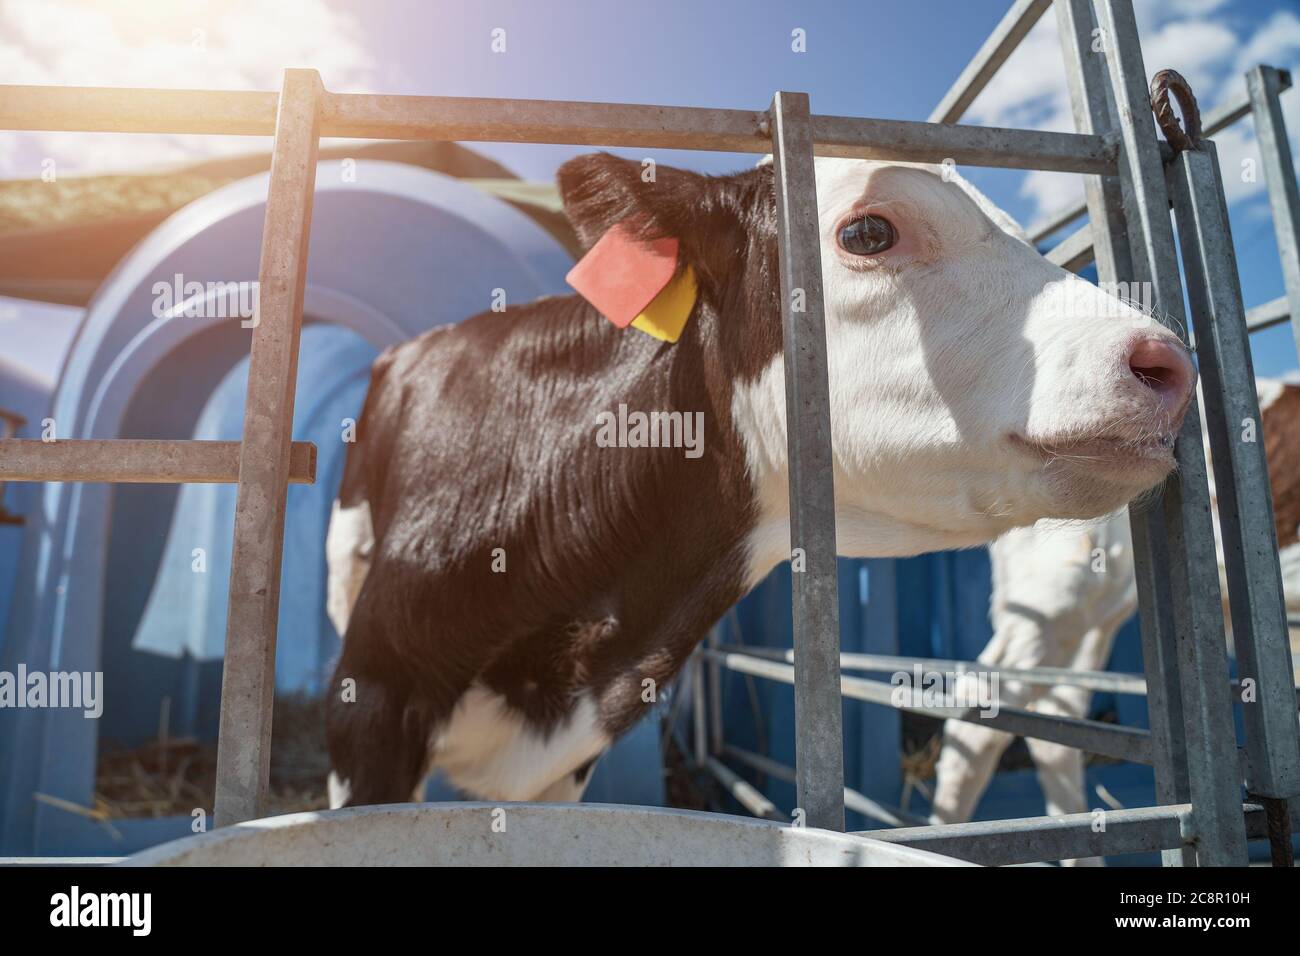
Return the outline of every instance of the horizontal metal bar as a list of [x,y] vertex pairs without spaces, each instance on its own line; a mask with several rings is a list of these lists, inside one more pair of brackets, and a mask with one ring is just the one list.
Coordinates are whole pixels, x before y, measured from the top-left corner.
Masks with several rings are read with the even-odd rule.
[[[1203,120],[1203,135],[1211,136],[1232,124],[1252,112],[1252,101],[1248,90],[1206,114]],[[1292,78],[1289,71],[1281,70],[1279,74],[1279,94],[1291,88]]]
[[271,136],[274,132],[279,96],[276,92],[141,89],[132,88],[0,85],[0,129],[94,132],[222,134]]
[[[110,440],[61,440],[49,442],[25,439],[0,440],[0,480],[30,482],[192,483],[234,483],[238,482],[240,442],[228,441],[116,439]],[[313,443],[294,441],[291,448],[289,481],[296,484],[311,484],[315,481],[317,449]]]
[[[1151,764],[1150,736],[1148,732],[1140,729],[1066,717],[1040,714],[1014,708],[1000,707],[996,714],[982,714],[978,708],[948,707],[894,702],[896,688],[882,681],[841,676],[841,692],[844,697],[943,719],[959,719],[1016,735],[1051,741],[1099,755],[1142,764]],[[704,655],[733,670],[786,683],[793,683],[793,669],[790,665],[763,660],[746,654],[728,654],[704,649]]]
[[[919,665],[927,670],[953,674],[958,673],[997,674],[1003,679],[1035,684],[1074,686],[1102,692],[1143,695],[1147,692],[1145,678],[1139,674],[1076,670],[1049,667],[1027,668],[1008,668],[990,667],[977,662],[890,655],[842,653],[841,669],[883,673],[907,671]],[[742,654],[789,663],[793,662],[793,650],[742,645],[726,644],[717,646],[718,651]]]
[[1051,214],[1028,227],[1026,231],[1033,243],[1041,242],[1087,213],[1086,203],[1080,203]]
[[[565,101],[326,93],[323,100],[320,135],[324,137],[548,143],[599,146],[630,146],[763,153],[771,149],[769,114],[764,111]],[[0,86],[0,129],[272,135],[278,98],[274,93],[60,87]],[[939,163],[946,159],[969,165],[1088,172],[1112,172],[1118,159],[1115,144],[1101,136],[828,116],[812,116],[815,155]]]
[[[1238,95],[1228,102],[1209,112],[1203,119],[1203,135],[1210,136],[1228,127],[1251,112],[1252,104],[1248,92]],[[1087,213],[1086,203],[1080,203],[1048,216],[1028,228],[1027,232],[1033,242],[1040,242]],[[1282,72],[1281,90],[1289,89],[1292,83],[1289,72]]]
[[763,153],[771,150],[767,111],[696,108],[594,102],[326,93],[322,118],[322,136],[539,143],[602,146],[639,146]]
[[764,819],[787,822],[787,818],[762,793],[715,758],[710,756],[705,759],[703,765],[714,777],[751,815]]
[[[1097,829],[1097,812],[897,829],[861,831],[858,835],[917,848],[989,866],[1000,866],[1171,849],[1195,844],[1194,817],[1191,804],[1103,811],[1104,829]],[[1267,836],[1263,808],[1255,803],[1242,806],[1248,838],[1256,839]]]
[[[639,145],[749,152],[768,152],[767,112],[559,101],[324,93],[320,136],[389,139],[467,140],[617,146]],[[198,90],[32,86],[0,86],[0,129],[273,135],[279,94],[271,92],[221,92]]]
[[1247,310],[1245,319],[1247,328],[1251,333],[1287,322],[1291,319],[1286,295]]
[[[1286,296],[1282,296],[1257,306],[1246,311],[1245,320],[1247,331],[1252,334],[1259,331],[1289,322],[1291,318],[1288,300]],[[1194,329],[1188,329],[1189,343],[1195,346],[1195,338]]]
[[[1086,224],[1062,240],[1045,254],[1045,258],[1071,272],[1077,273],[1093,261],[1094,253],[1090,224]],[[1282,296],[1248,310],[1246,314],[1246,325],[1249,332],[1255,332],[1290,321],[1290,312],[1286,296]],[[1195,337],[1190,329],[1189,336]]]
[[956,123],[991,80],[1027,34],[1051,5],[1052,0],[1016,0],[942,99],[929,116],[931,122]]
[[863,832],[879,840],[923,849],[990,866],[998,866],[1172,849],[1191,842],[1185,831],[1191,812],[1190,804],[1104,812],[1104,830],[1095,829],[1098,817],[1090,812],[1051,817],[1039,817]]
[[1086,224],[1073,232],[1045,254],[1047,259],[1067,271],[1077,273],[1093,261],[1094,251],[1091,224]]
[[[928,821],[924,817],[880,803],[847,786],[844,789],[844,801],[846,808],[891,826],[924,826]],[[746,765],[753,769],[789,783],[795,783],[795,769],[763,755],[729,745],[723,745],[723,755]]]
[[[762,153],[771,149],[768,113],[753,111],[558,101],[327,94],[321,135],[476,141],[556,143],[609,146],[638,146]],[[920,122],[813,115],[811,119],[815,155],[822,156],[939,163],[949,158],[958,163],[1089,172],[1112,171],[1116,162],[1115,145],[1102,137],[982,127],[946,127]]]
[[825,116],[813,116],[815,152],[817,156],[834,156],[906,162],[939,163],[948,160],[963,165],[1088,173],[1113,173],[1117,167],[1117,142],[1110,136],[973,126],[949,126],[917,122]]

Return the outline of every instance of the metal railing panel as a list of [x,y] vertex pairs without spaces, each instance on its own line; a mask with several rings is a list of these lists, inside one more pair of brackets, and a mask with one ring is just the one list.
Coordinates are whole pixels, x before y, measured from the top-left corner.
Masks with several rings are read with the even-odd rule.
[[[1135,573],[1142,623],[1142,640],[1153,767],[1157,802],[1172,805],[1189,800],[1185,751],[1182,744],[1182,707],[1173,633],[1172,602],[1169,575],[1155,560],[1155,554],[1169,554],[1163,516],[1154,508],[1130,514],[1135,558]],[[1069,87],[1077,128],[1088,130],[1118,128],[1114,91],[1104,53],[1096,52],[1097,20],[1091,0],[1057,0],[1057,14],[1066,61],[1089,73]],[[1105,282],[1133,282],[1137,277],[1133,258],[1135,245],[1143,246],[1141,223],[1129,223],[1125,209],[1125,182],[1122,176],[1086,190],[1087,203],[1081,207],[1106,233],[1097,261],[1099,279]],[[1194,856],[1181,848],[1163,854],[1165,865],[1193,864]],[[1087,224],[1073,235],[1082,237],[1091,252],[1091,224]]]
[[[1191,804],[1107,811],[1099,818],[1096,811],[1067,815],[921,827],[908,830],[863,831],[860,835],[920,848],[990,866],[1026,864],[1053,860],[1156,851],[1193,853],[1199,839],[1195,829],[1195,816]],[[1266,811],[1255,802],[1238,806],[1245,832],[1252,840],[1267,837]]]
[[[311,478],[314,448],[289,440],[316,159],[319,136],[485,140],[775,153],[786,362],[792,541],[808,564],[794,576],[795,667],[709,651],[712,704],[720,702],[717,664],[790,682],[796,686],[796,782],[808,825],[842,829],[845,796],[839,694],[883,704],[891,689],[880,682],[840,677],[829,407],[813,155],[1077,171],[1096,177],[1088,190],[1094,220],[1107,223],[1109,252],[1098,250],[1102,274],[1153,282],[1157,311],[1178,318],[1181,298],[1161,168],[1130,0],[1097,0],[1110,86],[1082,43],[1087,0],[1057,0],[1079,133],[1071,134],[810,115],[806,94],[778,93],[767,112],[611,104],[334,94],[325,92],[315,71],[287,71],[281,94],[0,86],[0,127],[11,129],[276,135],[261,266],[261,321],[254,337],[243,443],[163,442],[178,457],[150,464],[138,449],[114,464],[89,446],[31,452],[10,441],[0,452],[0,476],[21,471],[30,480],[239,481],[218,768],[218,824],[261,816],[267,780],[278,589],[287,483]],[[1182,480],[1171,482],[1158,512],[1134,518],[1144,630],[1154,737],[1140,731],[1003,709],[1003,729],[1134,760],[1156,759],[1162,799],[1188,790],[1194,805],[1109,814],[1138,840],[1168,842],[1168,821],[1178,819],[1182,846],[1193,833],[1200,863],[1245,862],[1237,759],[1224,720],[1227,684],[1212,554],[1198,424],[1193,413],[1177,444]],[[940,106],[945,117],[957,118],[1044,11],[1050,0],[1019,0]],[[1257,69],[1250,96],[1263,143],[1273,128],[1265,160],[1288,170],[1277,98],[1290,76]],[[703,765],[734,792],[755,795],[715,755],[726,750],[714,712],[706,731],[702,706],[696,734]],[[1043,818],[994,825],[1003,834],[1078,830]],[[1290,313],[1295,317],[1300,258],[1284,254]],[[1293,177],[1277,176],[1292,192],[1284,204],[1294,253],[1297,211]],[[1266,742],[1272,780],[1292,773]],[[1209,125],[1241,118],[1243,104],[1228,104]],[[1187,732],[1188,752],[1169,749],[1178,729]],[[1210,301],[1207,308],[1240,313],[1240,303]],[[1269,687],[1270,713],[1280,712],[1282,692]],[[904,707],[972,720],[950,708]],[[1257,476],[1249,468],[1230,479],[1250,486]],[[1151,562],[1153,549],[1174,560],[1168,568]],[[1070,263],[1080,261],[1084,243],[1078,238],[1070,251]],[[1102,852],[1082,846],[1049,858]],[[238,476],[230,474],[232,448],[239,452]],[[696,665],[697,690],[704,691],[704,667]],[[1105,852],[1119,851],[1112,827]],[[1294,692],[1287,689],[1294,735]]]
[[[1176,442],[1177,471],[1164,484],[1157,505],[1164,518],[1164,542],[1152,534],[1146,510],[1132,510],[1140,602],[1144,591],[1143,624],[1155,640],[1143,643],[1158,651],[1157,669],[1165,670],[1172,660],[1177,666],[1182,702],[1182,730],[1186,748],[1189,792],[1197,815],[1197,860],[1204,865],[1246,865],[1245,835],[1240,812],[1240,780],[1228,685],[1228,670],[1210,506],[1197,403],[1194,397]],[[1182,292],[1169,213],[1169,201],[1131,0],[1096,0],[1095,8],[1103,37],[1123,142],[1121,173],[1124,178],[1126,215],[1131,239],[1135,279],[1150,284],[1156,317],[1186,339]],[[1145,584],[1152,574],[1168,576],[1168,591]],[[1166,675],[1148,673],[1149,689]],[[1153,554],[1152,543],[1165,545]]]
[[1248,93],[1254,118],[1269,197],[1294,337],[1300,352],[1300,189],[1297,185],[1292,154],[1279,98],[1281,92],[1290,81],[1290,75],[1269,66],[1257,66],[1247,74]]
[[1206,141],[1202,149],[1179,152],[1168,171],[1192,316],[1198,330],[1199,360],[1213,465],[1239,680],[1255,682],[1255,695],[1242,694],[1249,768],[1248,790],[1262,797],[1286,798],[1300,794],[1300,736],[1297,725],[1295,688],[1273,506],[1247,327],[1241,302],[1239,278],[1214,144]]
[[1191,815],[1190,804],[1103,812],[1104,829],[1098,829],[1098,816],[1093,812],[1056,816],[942,825],[863,832],[875,839],[928,850],[988,866],[1000,866],[1180,848],[1192,841],[1187,829]]
[[[1138,674],[1081,670],[1053,667],[1011,668],[988,666],[972,661],[845,652],[840,655],[840,669],[882,673],[904,672],[919,666],[928,672],[940,671],[946,674],[998,675],[1000,679],[1055,686],[1075,686],[1103,692],[1139,695],[1146,695],[1145,677]],[[793,652],[785,649],[733,644],[709,644],[709,650],[747,655],[763,659],[793,663]]]
[[[512,142],[767,153],[771,148],[770,117],[766,111],[567,101],[378,95],[322,92],[321,137]],[[811,116],[814,155],[942,164],[945,159],[968,165],[1101,173],[1115,169],[1115,144],[1101,136],[972,126],[944,126],[921,122],[829,116]],[[84,88],[0,86],[0,129],[270,135],[274,130],[276,94],[135,89],[91,90]]]
[[[1040,714],[1017,708],[999,707],[996,713],[984,713],[979,708],[901,702],[896,699],[895,687],[881,681],[846,676],[841,678],[839,690],[843,697],[942,719],[957,719],[1024,737],[1047,740],[1119,760],[1148,764],[1152,763],[1149,733],[1142,729],[1062,716]],[[729,654],[705,651],[705,658],[715,659],[732,670],[785,683],[795,683],[795,669],[789,665],[742,654]]]
[[[1203,119],[1203,132],[1207,137],[1221,131],[1251,113],[1253,107],[1251,95],[1247,92],[1237,96],[1206,114]],[[1044,240],[1088,212],[1086,201],[1059,211],[1031,225],[1027,230],[1032,241],[1037,242]],[[1274,70],[1279,75],[1274,98],[1291,87],[1292,81],[1289,72]],[[1071,5],[1080,5],[1091,0],[1070,0]],[[1091,35],[1087,41],[1091,44]]]

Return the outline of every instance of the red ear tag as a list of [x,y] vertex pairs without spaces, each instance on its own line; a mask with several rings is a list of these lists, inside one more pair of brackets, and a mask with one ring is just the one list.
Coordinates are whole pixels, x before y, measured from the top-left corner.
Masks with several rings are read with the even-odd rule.
[[669,237],[646,242],[637,239],[620,223],[607,231],[566,276],[567,283],[618,328],[626,328],[666,286],[675,273],[679,248],[679,239]]

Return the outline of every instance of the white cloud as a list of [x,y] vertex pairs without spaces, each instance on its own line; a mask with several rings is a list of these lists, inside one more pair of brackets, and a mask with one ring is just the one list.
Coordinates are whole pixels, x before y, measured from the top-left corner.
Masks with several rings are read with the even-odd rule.
[[1300,58],[1300,17],[1290,11],[1278,11],[1256,31],[1247,43],[1242,46],[1236,61],[1235,72],[1242,73],[1260,63],[1276,66],[1294,63]]
[[[1237,50],[1231,70],[1225,77],[1212,103],[1221,103],[1244,94],[1246,87],[1244,73],[1260,63],[1296,71],[1300,65],[1300,18],[1289,11],[1279,11],[1259,26]],[[1262,193],[1266,188],[1253,121],[1246,118],[1214,136],[1223,177],[1225,194],[1230,204],[1244,201]],[[1294,88],[1281,96],[1282,111],[1297,168],[1300,172],[1300,91]],[[1247,171],[1253,171],[1253,177],[1246,177]]]
[[1150,6],[1155,8],[1163,15],[1174,17],[1191,16],[1203,16],[1216,11],[1227,6],[1230,0],[1141,0],[1138,6]]
[[984,125],[1042,129],[1073,130],[1055,16],[1045,15],[1029,32],[1008,60],[971,105],[965,121]]
[[1235,33],[1225,25],[1208,21],[1175,21],[1167,24],[1155,32],[1144,37],[1142,43],[1144,61],[1149,74],[1161,69],[1173,68],[1185,77],[1201,99],[1214,90],[1226,65],[1238,48],[1238,39]]
[[[966,121],[983,125],[1073,132],[1075,128],[1066,82],[1056,18],[1047,14],[1036,24],[992,81],[974,102],[968,112]],[[1018,195],[1034,203],[1034,218],[1040,218],[1076,204],[1083,198],[1082,180],[1078,175],[1029,170],[1021,181]]]
[[[1284,10],[1238,34],[1226,19],[1206,18],[1227,6],[1227,0],[1153,0],[1137,5],[1145,64],[1149,72],[1173,67],[1188,78],[1204,111],[1244,92],[1244,71],[1259,62],[1300,71],[1300,16]],[[971,106],[965,121],[985,125],[1068,131],[1074,130],[1054,15],[1043,16],[995,78]],[[1265,189],[1253,124],[1247,118],[1215,136],[1230,204],[1253,198]],[[1033,218],[1042,218],[1077,203],[1083,196],[1081,176],[1030,170],[1023,178],[1018,193],[1034,205]],[[1300,170],[1300,93],[1299,88],[1283,95],[1283,113]],[[1244,160],[1253,160],[1255,180],[1242,179]]]
[[1136,19],[1141,33],[1145,35],[1161,24],[1172,19],[1202,17],[1215,12],[1228,4],[1231,0],[1138,0],[1134,5]]
[[[1034,201],[1036,211],[1034,223],[1051,215],[1077,205],[1085,198],[1082,178],[1074,174],[1034,170],[1026,173],[1019,190],[1019,196]],[[1033,223],[1026,223],[1027,228]]]
[[[232,0],[216,4],[195,0],[134,0],[130,3],[101,4],[88,0],[0,0],[0,70],[6,83],[18,84],[251,90],[278,90],[285,67],[308,66],[319,70],[327,88],[369,92],[377,72],[376,60],[361,42],[361,27],[352,15],[336,11],[324,0],[278,0],[274,3]],[[136,170],[207,156],[267,148],[265,139],[244,137],[129,135],[64,133],[5,134],[9,142],[0,152],[0,175],[23,178],[39,175],[42,158],[55,158],[60,174],[107,170]]]

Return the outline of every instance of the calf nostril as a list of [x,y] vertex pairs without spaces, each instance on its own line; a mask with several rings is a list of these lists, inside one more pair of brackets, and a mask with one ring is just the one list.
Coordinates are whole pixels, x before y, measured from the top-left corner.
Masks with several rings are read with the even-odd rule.
[[1128,357],[1128,363],[1131,373],[1142,385],[1156,393],[1166,404],[1177,404],[1189,395],[1194,376],[1194,369],[1186,350],[1181,344],[1162,338],[1147,338],[1138,341],[1132,347]]

